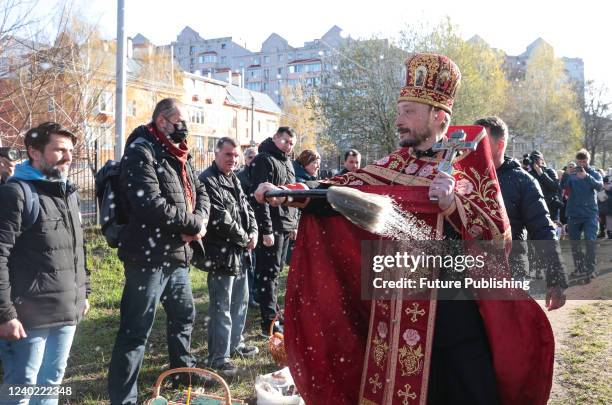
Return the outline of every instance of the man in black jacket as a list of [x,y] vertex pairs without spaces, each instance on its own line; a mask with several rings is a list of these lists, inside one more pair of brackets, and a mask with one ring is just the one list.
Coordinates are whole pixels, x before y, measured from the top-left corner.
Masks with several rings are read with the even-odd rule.
[[529,236],[537,257],[542,258],[546,273],[548,291],[546,300],[549,311],[564,306],[565,298],[563,291],[567,286],[567,282],[561,259],[554,225],[551,220],[540,187],[534,178],[525,171],[518,162],[509,157],[505,156],[508,136],[508,130],[506,124],[498,117],[488,117],[477,120],[474,124],[483,126],[487,131],[492,158],[495,165],[504,203],[511,227],[513,242],[509,262],[514,278],[523,278],[527,276],[529,265],[526,242]]
[[211,207],[207,233],[203,240],[207,265],[209,265],[208,286],[210,299],[208,333],[208,364],[224,377],[233,377],[238,369],[230,359],[231,354],[237,354],[246,357],[254,357],[258,352],[257,346],[245,346],[242,336],[247,314],[248,294],[249,296],[246,269],[250,261],[250,252],[254,249],[257,242],[257,227],[253,210],[248,202],[237,178],[233,171],[239,159],[239,147],[233,139],[225,137],[216,142],[215,160],[209,168],[200,174],[199,179],[205,186],[210,199]]
[[[25,144],[30,160],[18,165],[11,181],[0,187],[0,284],[0,356],[4,371],[3,384],[61,385],[76,326],[88,311],[89,279],[85,264],[84,241],[80,219],[79,205],[75,186],[67,181],[76,136],[56,123],[47,122],[29,130],[25,136]],[[28,203],[37,205],[38,212],[27,207]],[[56,399],[47,403],[58,403]]]
[[344,155],[344,159],[343,168],[338,175],[342,175],[350,172],[354,172],[360,168],[361,159],[361,155],[358,151],[354,149],[349,149],[351,150],[346,151]]
[[108,379],[111,404],[137,404],[137,378],[144,355],[147,340],[154,322],[156,308],[161,300],[167,315],[167,341],[171,368],[195,366],[195,359],[190,350],[195,311],[189,275],[189,264],[193,253],[190,243],[199,241],[205,235],[209,209],[209,200],[192,167],[186,141],[187,129],[183,107],[177,99],[164,99],[156,105],[150,124],[136,128],[126,141],[126,150],[121,162],[120,188],[128,210],[128,221],[121,233],[118,254],[125,267],[125,283],[121,304],[121,320],[111,359]]
[[[257,291],[257,300],[260,306],[262,335],[267,336],[273,321],[277,314],[277,296],[278,278],[286,258],[290,239],[295,239],[297,231],[297,208],[283,206],[273,207],[266,204],[257,204],[253,199],[253,205],[259,231],[259,238],[256,251],[255,287]],[[294,134],[292,129],[288,127],[280,127],[274,136],[263,141],[259,147],[259,153],[250,165],[251,179],[251,196],[261,183],[267,182],[277,186],[294,183],[295,179],[294,169],[289,155],[293,147],[294,141]],[[274,331],[280,331],[281,327],[274,325]]]
[[560,184],[555,171],[547,166],[542,153],[536,150],[530,154],[530,159],[531,163],[529,173],[537,180],[540,185],[551,219],[555,222],[559,221],[559,213],[562,205],[560,193],[561,191]]

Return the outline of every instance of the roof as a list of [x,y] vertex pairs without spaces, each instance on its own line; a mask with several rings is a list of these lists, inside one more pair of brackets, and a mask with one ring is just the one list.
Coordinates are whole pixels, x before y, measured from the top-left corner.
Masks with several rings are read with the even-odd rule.
[[319,58],[309,58],[307,59],[299,59],[289,62],[288,64],[304,63],[313,62],[319,62],[322,60]]
[[273,113],[280,114],[281,110],[267,94],[250,90],[233,85],[226,87],[227,93],[226,101],[230,104],[235,104],[247,108],[251,108],[251,97],[254,97],[254,109]]

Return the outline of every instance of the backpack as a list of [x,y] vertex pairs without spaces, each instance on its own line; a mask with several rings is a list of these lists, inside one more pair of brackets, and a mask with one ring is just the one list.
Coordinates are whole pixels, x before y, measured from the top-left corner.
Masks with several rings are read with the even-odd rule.
[[[8,182],[16,183],[19,184],[23,192],[25,201],[24,208],[22,212],[22,226],[21,231],[24,232],[30,229],[38,219],[40,212],[40,198],[35,186],[30,182],[13,178],[9,178]],[[76,193],[71,193],[70,198],[76,200]]]
[[38,193],[34,185],[27,181],[17,179],[13,178],[9,178],[8,182],[16,183],[19,184],[22,189],[25,200],[24,210],[22,212],[22,232],[27,231],[37,221],[40,211],[40,201]]
[[[112,160],[108,160],[102,168],[95,174],[95,192],[99,210],[101,230],[109,246],[113,248],[117,248],[119,244],[121,232],[128,222],[129,215],[128,202],[123,196],[120,191],[120,186],[121,162]],[[148,146],[155,158],[156,156],[155,149],[151,143],[143,137],[139,137],[130,144],[133,145],[142,143]]]

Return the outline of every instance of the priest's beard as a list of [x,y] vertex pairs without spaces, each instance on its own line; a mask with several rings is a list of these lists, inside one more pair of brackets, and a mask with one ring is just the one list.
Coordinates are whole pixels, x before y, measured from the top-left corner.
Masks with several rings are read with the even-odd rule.
[[[416,147],[427,141],[430,137],[434,136],[433,132],[430,128],[426,128],[420,131],[400,128],[398,131],[400,135],[400,139],[399,143],[400,147]],[[409,138],[402,138],[402,135],[408,133],[412,136]]]
[[41,169],[40,171],[50,180],[66,180],[68,176],[69,167],[62,167],[60,166],[68,162],[64,160],[58,162],[54,164],[50,164],[43,160],[40,163]]

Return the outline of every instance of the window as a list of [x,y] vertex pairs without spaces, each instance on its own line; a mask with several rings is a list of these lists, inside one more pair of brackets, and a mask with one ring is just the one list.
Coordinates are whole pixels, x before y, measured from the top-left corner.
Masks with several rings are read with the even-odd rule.
[[261,82],[248,82],[246,86],[247,89],[255,91],[261,91]]
[[255,65],[259,65],[260,63],[260,59],[258,57],[254,57],[253,60],[253,64]]
[[202,108],[190,108],[188,111],[189,122],[191,123],[198,124],[204,124],[204,112]]
[[283,71],[283,68],[278,68],[277,70],[277,74],[280,75],[282,75]]
[[224,43],[221,44],[221,49],[226,49],[226,44]]
[[182,55],[183,51],[183,48],[182,47],[178,47],[177,49],[177,53],[178,55]]
[[204,57],[202,54],[199,58],[199,63],[204,63]]
[[100,95],[98,100],[99,102],[99,111],[102,112],[113,112],[113,95],[111,92],[107,91],[103,91]]
[[222,56],[220,59],[220,63],[224,65],[227,63],[227,58],[226,56]]
[[112,150],[114,146],[113,137],[112,132],[109,127],[99,127],[97,133],[98,131],[98,142],[100,149],[105,150]]
[[128,116],[132,116],[132,117],[136,116],[136,102],[133,100],[127,102],[126,109],[127,110],[126,112]]
[[189,54],[192,55],[193,55],[193,54],[195,51],[195,46],[190,46],[190,49]]
[[239,65],[241,68],[244,67],[244,61],[240,61],[239,64]]
[[270,57],[268,56],[264,56],[264,64],[269,64],[270,62]]
[[303,56],[303,54],[302,53],[298,53],[297,55],[297,59],[301,59]]
[[216,58],[217,58],[216,54],[205,54],[204,57],[204,62],[207,63],[216,63]]
[[259,69],[252,69],[250,70],[249,71],[249,77],[255,78],[260,76],[261,72]]
[[205,138],[201,136],[193,135],[191,139],[194,148],[201,152],[202,152],[206,149],[205,144]]
[[214,152],[216,144],[220,138],[208,137],[208,152]]
[[282,62],[283,60],[284,55],[282,54],[278,54],[278,62]]
[[191,58],[190,61],[191,65],[195,64],[196,59],[195,58]]
[[296,67],[296,65],[292,65],[288,67],[288,71],[290,74],[295,73],[297,72]]
[[264,72],[264,78],[268,79],[269,77],[269,69],[264,69],[263,74]]

